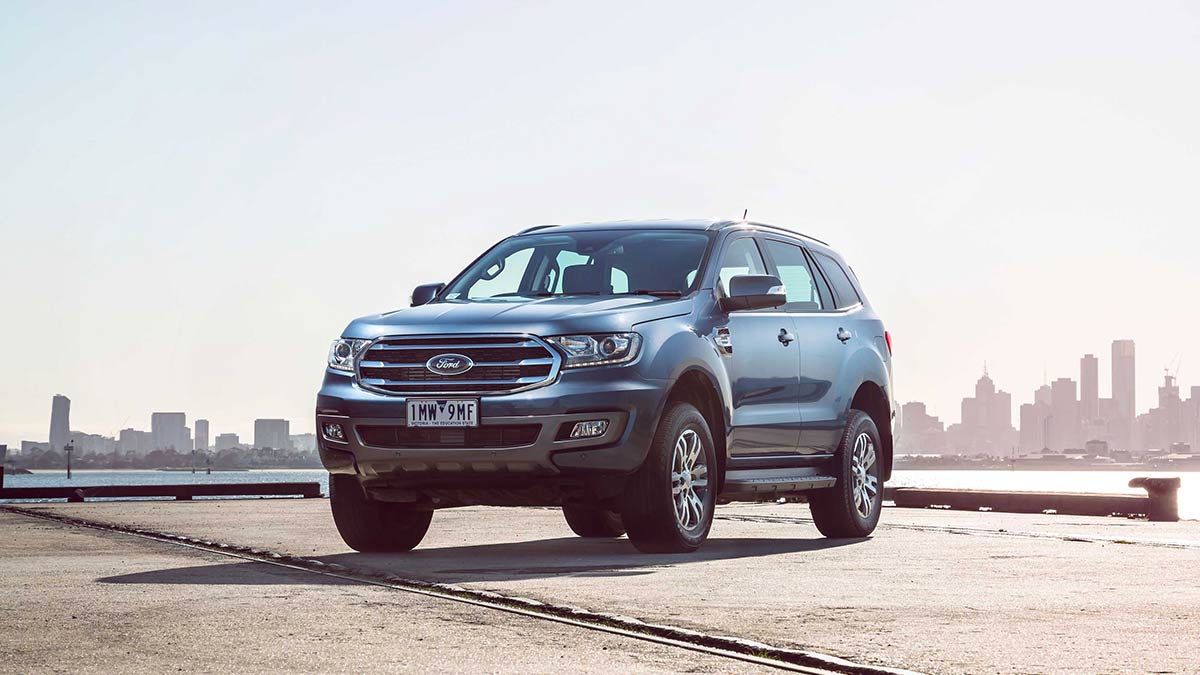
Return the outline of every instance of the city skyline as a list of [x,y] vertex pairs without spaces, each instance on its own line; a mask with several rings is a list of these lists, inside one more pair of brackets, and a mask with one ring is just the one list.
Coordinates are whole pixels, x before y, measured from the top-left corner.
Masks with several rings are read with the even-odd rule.
[[[1200,385],[1192,386],[1186,399],[1178,381],[1178,361],[1175,370],[1165,369],[1155,398],[1146,404],[1145,413],[1138,409],[1135,382],[1137,374],[1136,341],[1120,338],[1111,342],[1109,397],[1102,397],[1099,377],[1101,360],[1091,353],[1080,356],[1077,377],[1048,377],[1023,401],[998,388],[985,367],[975,386],[975,395],[961,399],[959,423],[945,421],[921,400],[901,403],[897,432],[903,452],[981,454],[1005,456],[1015,452],[1032,453],[1094,450],[1106,455],[1110,450],[1125,452],[1165,451],[1200,452]],[[1014,405],[1018,406],[1015,425],[1012,414]]]
[[210,426],[209,420],[201,418],[195,420],[195,434],[187,424],[187,414],[183,412],[150,412],[150,431],[127,427],[113,434],[93,433],[72,427],[69,418],[72,400],[65,395],[55,394],[52,398],[49,441],[25,438],[14,444],[9,444],[14,455],[47,450],[62,452],[69,442],[80,452],[110,453],[117,452],[143,456],[155,450],[171,450],[183,452],[232,449],[237,447],[287,449],[315,449],[315,433],[291,434],[290,420],[277,418],[256,418],[253,422],[255,431],[252,443],[243,443],[236,432],[219,432],[210,446],[209,440]]
[[[963,447],[1000,455],[1019,448],[1023,452],[1037,452],[1044,448],[1082,448],[1089,440],[1102,440],[1116,448],[1132,448],[1153,439],[1166,446],[1176,441],[1195,444],[1200,451],[1200,385],[1192,385],[1188,399],[1184,400],[1176,373],[1167,372],[1156,396],[1143,411],[1138,408],[1134,383],[1138,374],[1135,340],[1115,339],[1110,344],[1108,397],[1101,397],[1101,360],[1090,352],[1079,357],[1077,376],[1049,377],[1049,373],[1026,401],[997,386],[985,361],[982,374],[975,384],[975,394],[960,399],[958,422],[952,422],[922,401],[897,399],[898,429],[903,428],[907,412],[909,443],[927,443],[930,451],[941,451],[949,439]],[[70,434],[87,436],[91,443],[140,452],[171,447],[220,450],[243,445],[239,432],[224,431],[211,436],[209,419],[195,419],[196,432],[186,425],[186,412],[151,412],[151,432],[125,428],[110,436],[71,429]],[[315,436],[313,431],[291,435],[291,420],[280,418],[257,418],[253,420],[253,447],[275,447],[300,436]],[[69,426],[70,398],[56,393],[52,398],[50,437],[61,436]],[[23,449],[54,444],[25,438],[8,445]],[[1180,410],[1154,416],[1175,404]],[[1190,406],[1196,406],[1195,421],[1190,421]]]

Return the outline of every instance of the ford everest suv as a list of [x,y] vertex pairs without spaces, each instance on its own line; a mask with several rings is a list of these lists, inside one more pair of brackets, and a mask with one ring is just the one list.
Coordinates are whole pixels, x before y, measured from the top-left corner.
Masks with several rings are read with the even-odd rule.
[[424,537],[436,509],[469,505],[560,505],[570,528],[581,537],[627,537],[643,552],[690,552],[706,540],[716,503],[806,496],[815,525],[827,537],[866,537],[881,516],[882,484],[891,474],[893,405],[890,338],[844,259],[821,241],[776,227],[749,222],[656,221],[535,227],[500,241],[450,282],[418,286],[409,309],[355,319],[332,346],[316,409],[320,456],[330,475],[331,511],[347,545],[362,552],[410,550]]

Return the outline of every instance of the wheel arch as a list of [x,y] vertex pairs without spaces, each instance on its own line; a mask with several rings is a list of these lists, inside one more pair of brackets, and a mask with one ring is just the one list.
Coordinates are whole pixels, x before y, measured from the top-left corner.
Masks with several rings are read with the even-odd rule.
[[717,488],[718,494],[723,486],[727,456],[727,419],[726,410],[715,378],[709,373],[697,366],[685,370],[676,378],[670,389],[666,399],[666,405],[676,401],[688,402],[696,407],[706,419],[713,439],[718,466],[718,477]]
[[882,448],[882,472],[885,482],[891,478],[893,463],[893,451],[892,412],[890,400],[882,386],[872,380],[866,380],[859,385],[848,408],[860,410],[869,415],[879,431]]

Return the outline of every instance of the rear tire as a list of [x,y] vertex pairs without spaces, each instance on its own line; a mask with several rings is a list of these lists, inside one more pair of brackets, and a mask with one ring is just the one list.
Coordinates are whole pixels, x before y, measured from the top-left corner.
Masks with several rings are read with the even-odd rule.
[[330,475],[330,501],[333,518],[343,540],[350,548],[363,553],[408,551],[418,545],[428,531],[433,511],[417,511],[407,505],[373,500],[367,496],[355,476],[343,474]]
[[563,506],[563,513],[567,523],[573,532],[580,537],[589,538],[618,538],[625,534],[625,528],[620,514],[616,512],[597,508],[580,506]]
[[878,429],[869,415],[859,410],[851,410],[847,426],[835,457],[839,467],[838,482],[834,487],[813,491],[809,499],[811,513],[816,526],[823,535],[830,538],[862,538],[870,535],[878,523],[882,506],[883,484],[881,468],[882,446]]
[[646,553],[684,553],[696,551],[705,540],[711,527],[715,502],[717,465],[713,440],[706,420],[693,405],[682,402],[676,402],[669,405],[660,422],[643,465],[630,479],[625,492],[622,517],[630,540],[639,551]]

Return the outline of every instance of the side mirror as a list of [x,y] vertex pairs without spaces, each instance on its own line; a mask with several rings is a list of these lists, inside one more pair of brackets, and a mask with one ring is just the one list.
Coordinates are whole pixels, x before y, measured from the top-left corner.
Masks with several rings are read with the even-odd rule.
[[750,310],[780,306],[787,302],[786,290],[779,278],[771,275],[738,275],[730,278],[727,296],[720,299],[720,307],[727,312],[742,310]]
[[418,306],[426,304],[433,300],[441,290],[445,287],[445,283],[433,283],[429,284],[424,284],[416,287],[413,292],[411,298],[411,306]]

